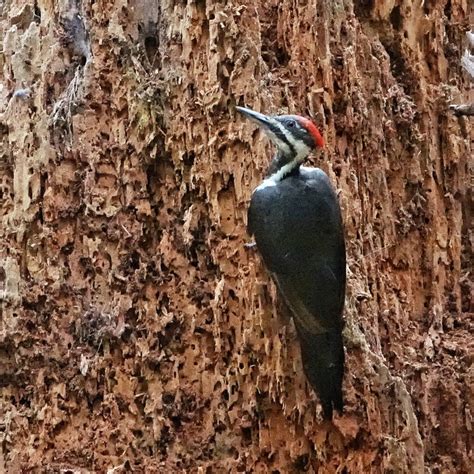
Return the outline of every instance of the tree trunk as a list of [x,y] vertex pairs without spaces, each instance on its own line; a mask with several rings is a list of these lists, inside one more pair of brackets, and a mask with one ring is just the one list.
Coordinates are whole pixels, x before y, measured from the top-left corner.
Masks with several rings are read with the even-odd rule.
[[[467,0],[438,1],[262,0],[256,2],[201,0],[83,0],[6,0],[1,3],[0,199],[0,471],[13,472],[183,472],[468,473],[473,392],[471,284],[468,172],[472,135],[470,119],[452,115],[449,102],[467,100],[468,81],[460,66],[468,20]],[[234,105],[243,105],[268,113],[290,112],[311,116],[323,132],[327,147],[309,163],[324,168],[338,190],[346,228],[348,264],[345,341],[347,365],[344,380],[345,411],[332,422],[322,422],[320,404],[304,378],[294,324],[278,303],[276,291],[256,251],[246,249],[246,211],[252,190],[262,180],[273,151],[253,126],[236,116]]]

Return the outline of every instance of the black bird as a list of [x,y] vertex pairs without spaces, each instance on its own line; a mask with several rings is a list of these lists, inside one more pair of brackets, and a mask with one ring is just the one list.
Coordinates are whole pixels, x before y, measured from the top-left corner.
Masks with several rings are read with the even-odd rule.
[[317,127],[309,119],[295,115],[267,116],[243,107],[235,107],[239,112],[260,126],[278,149],[272,161],[266,178],[253,192],[248,213],[248,230],[250,235],[254,236],[257,247],[283,298],[292,313],[300,342],[304,371],[311,385],[319,396],[325,418],[330,419],[334,408],[341,412],[343,407],[342,386],[344,367],[344,351],[342,337],[346,276],[346,263],[344,233],[340,209],[335,191],[326,175],[321,169],[300,166],[311,151],[324,146],[324,141]]

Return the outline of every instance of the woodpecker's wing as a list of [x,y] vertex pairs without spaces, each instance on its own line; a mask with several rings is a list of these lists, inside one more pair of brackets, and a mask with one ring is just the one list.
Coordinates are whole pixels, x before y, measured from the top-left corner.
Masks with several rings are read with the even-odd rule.
[[[279,182],[269,185],[265,183],[257,188],[252,197],[248,215],[249,234],[253,235],[266,266],[272,273],[290,308],[294,306],[298,313],[305,316],[300,324],[318,333],[336,327],[340,327],[344,300],[346,276],[345,247],[341,215],[337,197],[326,174],[321,169],[301,168],[299,174],[288,177]],[[321,325],[321,330],[317,330],[317,325]]]
[[321,169],[301,168],[300,172],[275,183],[267,181],[256,189],[252,197],[248,215],[249,233],[253,235],[266,266],[272,274],[287,304],[293,313],[301,344],[303,362],[309,381],[319,394],[326,415],[330,416],[333,404],[337,409],[342,409],[342,394],[341,389],[344,361],[344,356],[341,331],[346,279],[345,243],[340,209],[336,195],[326,174]]

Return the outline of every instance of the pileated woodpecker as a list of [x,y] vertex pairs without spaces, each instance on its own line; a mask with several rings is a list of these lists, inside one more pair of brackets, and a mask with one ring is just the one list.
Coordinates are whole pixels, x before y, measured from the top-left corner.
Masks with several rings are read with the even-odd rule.
[[302,163],[313,149],[324,146],[324,140],[313,122],[306,118],[295,115],[267,116],[243,107],[235,107],[239,112],[259,125],[277,148],[277,153],[272,161],[266,178],[253,192],[248,213],[248,230],[250,235],[254,236],[257,247],[281,294],[292,313],[300,342],[304,371],[311,385],[319,396],[325,418],[332,418],[333,408],[343,411],[342,384],[344,368],[344,351],[342,337],[346,274],[345,242],[341,213],[336,194],[326,174],[319,168],[302,167]]

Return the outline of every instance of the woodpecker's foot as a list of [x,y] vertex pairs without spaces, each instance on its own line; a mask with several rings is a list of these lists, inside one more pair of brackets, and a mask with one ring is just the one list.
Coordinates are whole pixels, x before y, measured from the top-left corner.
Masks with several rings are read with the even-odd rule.
[[248,250],[255,249],[256,247],[256,243],[254,240],[253,242],[247,243],[244,244],[244,248]]

